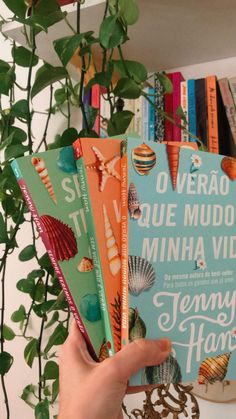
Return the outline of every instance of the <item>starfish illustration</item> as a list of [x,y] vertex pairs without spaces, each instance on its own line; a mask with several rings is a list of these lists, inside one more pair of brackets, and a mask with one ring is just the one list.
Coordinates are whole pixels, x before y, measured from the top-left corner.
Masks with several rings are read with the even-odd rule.
[[114,168],[116,164],[119,160],[120,158],[119,156],[115,156],[110,159],[106,159],[97,147],[93,146],[92,149],[96,157],[96,161],[95,163],[90,165],[86,165],[86,169],[90,169],[95,170],[98,172],[99,178],[99,188],[100,192],[103,192],[105,188],[106,183],[109,178],[114,178],[120,181],[120,176],[118,172]]

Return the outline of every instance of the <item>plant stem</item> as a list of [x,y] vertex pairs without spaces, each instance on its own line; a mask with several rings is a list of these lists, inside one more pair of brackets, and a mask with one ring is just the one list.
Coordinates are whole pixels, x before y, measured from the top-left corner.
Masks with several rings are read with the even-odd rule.
[[50,92],[49,105],[49,109],[47,118],[45,128],[42,139],[39,144],[36,150],[36,152],[38,152],[42,145],[43,143],[45,147],[45,150],[49,149],[48,148],[47,141],[46,143],[47,134],[49,123],[51,117],[52,111],[52,107],[53,91],[53,87],[54,86],[50,85]]
[[[32,45],[31,52],[29,68],[28,74],[27,85],[27,93],[28,113],[28,119],[27,123],[28,133],[28,139],[29,153],[32,154],[33,150],[33,143],[31,131],[32,117],[30,110],[30,106],[31,88],[31,83],[33,66],[33,62],[35,55],[36,48],[35,35],[35,29],[32,27],[30,30],[31,37],[32,41]],[[33,0],[32,5],[32,17],[34,13],[34,5],[35,1]]]
[[[83,55],[81,58],[82,62],[81,75],[80,83],[79,96],[79,106],[81,109],[81,110],[83,117],[85,128],[86,131],[89,132],[89,127],[88,123],[84,105],[83,100],[84,81],[84,77],[86,73],[86,68],[85,59]],[[78,3],[77,6],[77,32],[79,35],[80,31],[80,3]]]

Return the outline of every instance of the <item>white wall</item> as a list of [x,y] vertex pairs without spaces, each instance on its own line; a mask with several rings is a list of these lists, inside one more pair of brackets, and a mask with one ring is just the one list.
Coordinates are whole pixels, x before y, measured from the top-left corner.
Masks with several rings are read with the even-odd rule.
[[[18,339],[11,342],[6,342],[5,349],[14,355],[15,360],[10,372],[6,376],[6,383],[10,400],[11,418],[33,419],[34,415],[33,412],[19,397],[24,387],[31,382],[35,382],[37,378],[37,368],[30,369],[25,363],[23,356],[23,351],[26,344],[22,339]],[[11,323],[10,318],[12,312],[18,308],[20,304],[29,304],[28,298],[16,290],[16,284],[29,270],[34,268],[34,262],[25,264],[18,261],[18,254],[21,249],[31,242],[31,233],[29,228],[24,226],[18,234],[18,238],[19,250],[14,253],[11,257],[8,266],[6,281],[6,305],[5,322],[17,332],[17,326]],[[181,70],[186,77],[200,77],[209,74],[216,74],[220,77],[225,76],[236,76],[236,58],[232,58],[227,60],[187,67]],[[199,399],[201,415],[201,419],[222,419],[222,417],[229,419],[235,419],[236,415],[236,403],[218,404],[207,402]],[[54,116],[50,124],[48,138],[53,139],[56,133],[62,133],[65,128],[65,120],[59,116]],[[36,122],[33,126],[33,133],[37,140],[40,141],[45,124],[45,116],[39,115]],[[138,395],[128,396],[125,401],[130,412],[134,407],[141,405],[144,397],[143,392]],[[48,95],[43,91],[34,102],[34,108],[43,111],[48,107]],[[10,52],[6,48],[6,44],[1,38],[0,43],[0,58],[7,61],[11,59]],[[5,419],[6,416],[3,399],[2,390],[0,387],[0,418]],[[4,16],[8,16],[8,11],[2,1],[0,3],[0,14]],[[73,115],[72,123],[73,127],[79,124],[79,115],[77,110]],[[19,70],[22,84],[26,82],[26,70]],[[37,330],[37,324],[31,324],[30,327],[32,334]]]

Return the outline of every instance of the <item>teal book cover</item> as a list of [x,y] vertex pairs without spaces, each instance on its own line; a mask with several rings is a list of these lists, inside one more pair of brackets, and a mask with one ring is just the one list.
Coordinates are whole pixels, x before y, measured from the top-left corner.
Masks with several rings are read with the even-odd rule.
[[63,289],[71,310],[86,341],[91,354],[96,360],[103,353],[105,335],[103,326],[94,270],[88,239],[86,222],[81,197],[81,190],[77,175],[76,163],[72,146],[69,146],[19,158],[13,161],[12,168],[20,186],[24,198],[40,235],[48,253],[55,271]]
[[236,159],[173,145],[155,144],[150,145],[129,138],[126,145],[128,168],[128,270],[129,304],[129,341],[139,338],[147,338],[156,339],[169,336],[173,343],[173,350],[168,359],[160,366],[149,366],[131,378],[130,385],[193,382],[204,384],[236,379],[236,225],[235,221],[236,201]]

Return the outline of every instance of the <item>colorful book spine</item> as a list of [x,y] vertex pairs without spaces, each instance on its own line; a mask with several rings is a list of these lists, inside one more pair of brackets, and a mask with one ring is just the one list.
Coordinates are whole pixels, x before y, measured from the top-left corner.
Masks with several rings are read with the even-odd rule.
[[208,151],[214,153],[219,153],[219,148],[218,125],[218,113],[217,104],[216,81],[216,76],[210,76],[206,77],[206,85],[207,107],[208,130]]
[[232,77],[228,79],[229,84],[230,88],[234,103],[234,104],[236,108],[236,77]]
[[[84,93],[83,97],[83,101],[85,112],[85,117],[88,118],[88,110],[91,105],[91,89],[90,89],[85,93]],[[83,117],[82,125],[83,129],[86,128],[86,124],[84,119]]]
[[[189,127],[189,131],[192,135],[196,137],[197,133],[196,126],[196,107],[195,88],[195,81],[194,79],[190,79],[187,83],[188,83],[188,113]],[[190,135],[189,136],[189,141],[196,141],[196,139]]]
[[[141,135],[144,141],[148,141],[148,135],[149,131],[148,126],[149,122],[148,117],[149,117],[148,112],[149,104],[145,97],[144,96],[140,97],[142,98],[142,135]],[[147,95],[148,93],[148,88],[145,88],[144,90]]]
[[158,77],[156,75],[154,79],[155,99],[155,103],[156,107],[155,114],[155,141],[157,142],[161,142],[166,139],[165,138],[165,134],[164,107],[164,90],[162,85]]
[[[181,81],[181,87],[180,85],[181,91],[181,106],[185,116],[186,121],[186,128],[188,131],[188,95],[187,88],[188,90],[187,81]],[[183,129],[181,131],[181,141],[185,141],[184,142],[188,141],[189,134]],[[182,125],[185,125],[183,121],[182,120]]]
[[205,80],[206,79],[203,78],[195,80],[195,85],[196,107],[196,114],[197,132],[197,136],[202,142],[203,144],[207,149],[208,145],[208,140],[207,119],[207,112],[206,91]]
[[181,104],[181,83],[184,79],[181,73],[179,72],[174,72],[173,75],[173,113],[175,121],[175,124],[173,124],[173,141],[181,141],[181,129],[180,124],[181,126],[181,120],[177,113],[177,111]]
[[[155,110],[154,106],[149,103],[148,106],[148,140],[150,141],[154,141],[155,139]],[[155,94],[155,90],[153,87],[149,87],[148,93],[149,93],[151,101],[153,102],[154,94]]]
[[143,119],[142,111],[143,105],[142,96],[141,96],[135,100],[134,103],[134,114],[135,112],[134,119],[134,131],[137,135],[141,137],[143,133],[142,127]]
[[94,131],[98,134],[96,135],[100,136],[100,85],[96,84],[92,86],[91,91],[91,106],[95,109],[97,109],[97,114],[94,125]]
[[80,138],[73,144],[76,158],[78,175],[80,182],[88,233],[99,291],[99,295],[101,300],[102,313],[104,322],[108,348],[110,355],[120,349],[120,339],[121,273],[120,246],[120,140],[112,138],[112,142],[107,139]]
[[107,131],[108,127],[108,122],[110,118],[110,103],[108,99],[108,95],[106,91],[106,89],[100,89],[100,137],[102,138],[106,138],[108,135]]
[[31,213],[34,222],[46,249],[53,267],[69,305],[70,309],[87,344],[91,356],[97,361],[100,357],[100,352],[104,342],[105,335],[101,315],[95,277],[90,252],[84,215],[80,194],[80,189],[75,170],[75,161],[72,147],[65,147],[62,149],[58,149],[19,158],[12,162],[12,168],[16,177],[26,203]]
[[[173,118],[173,90],[172,93],[166,93],[164,96],[164,108],[166,113],[172,118]],[[165,141],[172,141],[173,139],[173,122],[167,119],[166,118],[164,123],[165,125]],[[167,74],[167,76],[170,80],[173,85],[173,75],[174,74],[171,73]]]
[[230,156],[236,156],[236,150],[229,123],[226,113],[226,111],[222,98],[220,90],[218,81],[217,80],[216,87],[217,97],[218,119],[218,123],[219,145],[219,153],[223,155]]
[[223,78],[219,80],[218,81],[220,90],[222,97],[223,102],[225,107],[226,113],[230,127],[234,141],[236,147],[236,110],[231,92],[229,86],[228,80],[227,78]]

